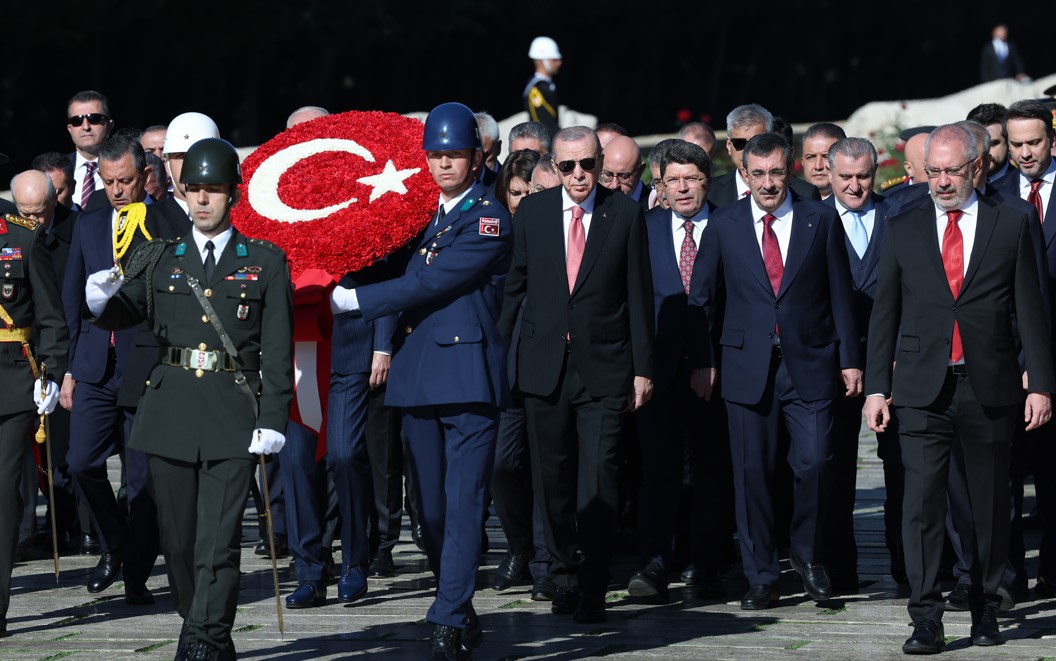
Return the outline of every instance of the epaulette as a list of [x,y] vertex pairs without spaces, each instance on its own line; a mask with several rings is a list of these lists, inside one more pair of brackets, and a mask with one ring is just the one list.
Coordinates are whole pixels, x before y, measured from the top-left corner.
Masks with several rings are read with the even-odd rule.
[[18,215],[12,214],[5,214],[5,221],[8,223],[12,223],[23,227],[31,231],[36,231],[41,224],[35,220]]
[[266,240],[246,237],[246,242],[265,248],[280,255],[285,255],[284,251],[280,247],[273,243]]
[[885,191],[890,188],[903,183],[908,179],[908,175],[901,175],[903,176],[894,177],[886,180],[881,183],[879,187],[880,191]]

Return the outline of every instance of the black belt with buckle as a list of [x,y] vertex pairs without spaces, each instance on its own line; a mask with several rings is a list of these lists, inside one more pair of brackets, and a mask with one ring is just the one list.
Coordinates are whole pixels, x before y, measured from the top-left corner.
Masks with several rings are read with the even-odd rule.
[[948,369],[951,374],[958,376],[967,376],[967,372],[966,365],[962,363],[962,364],[949,365]]
[[[223,350],[205,350],[177,347],[166,347],[161,361],[166,364],[191,370],[216,371],[235,371],[240,367],[229,353]],[[252,370],[259,370],[259,356],[243,355],[242,357],[245,363],[254,363],[242,365],[241,369]]]

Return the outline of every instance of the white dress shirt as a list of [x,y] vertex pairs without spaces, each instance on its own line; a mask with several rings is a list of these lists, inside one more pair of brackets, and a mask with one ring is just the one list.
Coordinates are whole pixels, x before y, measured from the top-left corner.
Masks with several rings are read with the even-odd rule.
[[[82,199],[83,183],[85,177],[87,164],[88,162],[79,151],[75,151],[74,183],[73,198],[73,202],[79,205]],[[97,158],[94,162],[97,164],[94,175],[95,185],[94,191],[103,190],[103,185],[98,166],[99,162]]]
[[[466,197],[472,186],[470,186],[463,192],[449,200],[445,201],[442,194],[440,195],[437,207],[438,210],[440,205],[443,205],[445,216],[452,213],[458,206],[461,201]],[[434,221],[434,227],[438,225],[440,219],[436,217]],[[438,216],[435,211],[433,216]]]
[[206,242],[212,240],[214,247],[213,253],[216,263],[219,263],[221,255],[232,236],[233,232],[233,228],[229,226],[228,228],[213,238],[205,237],[195,226],[192,230],[191,234],[202,260],[203,266],[208,253],[208,251],[205,246]]
[[[786,191],[785,199],[773,213],[776,219],[771,225],[776,235],[783,265],[786,261],[791,232],[793,213],[791,198],[791,194]],[[762,255],[762,238],[765,225],[763,218],[768,212],[759,208],[753,196],[751,204],[755,232],[760,251]]]
[[[1040,177],[1044,182],[1039,188],[1039,192],[1043,212],[1047,211],[1050,198],[1051,198],[1054,182],[1056,179],[1056,159],[1051,159],[1048,168]],[[1026,176],[1021,172],[1019,176],[1020,188],[1020,195],[1023,200],[1027,201],[1030,193],[1032,179]],[[1040,220],[1044,222],[1046,218],[1042,217]]]

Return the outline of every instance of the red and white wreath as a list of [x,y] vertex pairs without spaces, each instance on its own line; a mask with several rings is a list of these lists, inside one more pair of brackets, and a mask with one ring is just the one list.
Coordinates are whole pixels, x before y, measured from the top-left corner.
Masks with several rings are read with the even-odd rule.
[[285,250],[294,280],[306,269],[320,269],[337,277],[371,264],[413,239],[429,220],[440,194],[427,168],[422,148],[423,126],[420,121],[393,113],[350,111],[295,125],[258,148],[243,163],[242,201],[232,209],[233,224],[246,236],[269,240]]

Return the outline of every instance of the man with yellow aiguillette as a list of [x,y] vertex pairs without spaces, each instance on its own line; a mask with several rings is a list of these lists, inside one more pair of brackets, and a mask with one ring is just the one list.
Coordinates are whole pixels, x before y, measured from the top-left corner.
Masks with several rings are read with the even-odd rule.
[[534,73],[523,91],[523,102],[530,120],[544,124],[552,134],[559,130],[559,108],[556,87],[551,78],[559,72],[562,62],[562,56],[555,41],[549,37],[541,36],[532,40],[528,55],[533,61]]
[[223,140],[210,138],[194,143],[187,152],[181,177],[194,227],[190,235],[178,241],[151,241],[134,252],[122,275],[115,269],[97,271],[87,278],[85,301],[96,325],[105,329],[128,328],[146,319],[162,347],[162,360],[151,371],[132,433],[132,447],[147,454],[149,471],[157,504],[162,546],[169,569],[177,610],[184,619],[176,660],[197,661],[236,659],[231,638],[239,587],[241,516],[255,465],[252,454],[271,454],[282,449],[293,390],[291,283],[284,253],[269,242],[246,238],[231,226],[230,210],[240,197],[241,173],[235,148]]
[[[33,220],[12,214],[0,215],[0,374],[6,394],[0,400],[0,487],[4,492],[0,496],[0,637],[6,635],[6,615],[8,610],[13,559],[23,507],[20,485],[25,455],[40,415],[51,412],[58,403],[58,388],[49,375],[64,374],[68,338],[57,286],[51,273],[50,254],[39,237],[41,225]],[[40,332],[35,356],[30,346],[30,335],[34,323]],[[37,360],[48,375],[41,389]]]

